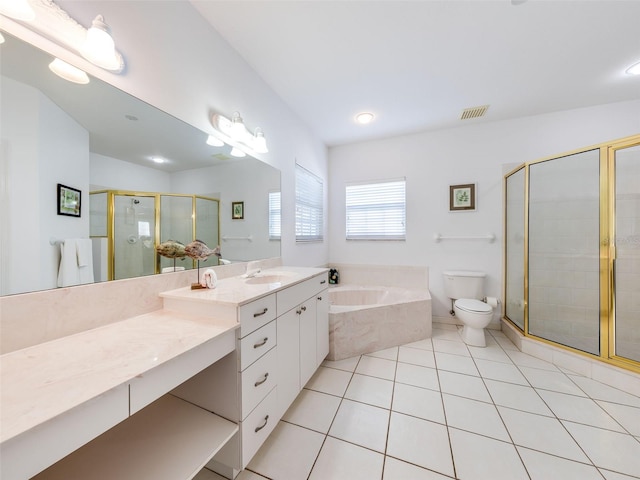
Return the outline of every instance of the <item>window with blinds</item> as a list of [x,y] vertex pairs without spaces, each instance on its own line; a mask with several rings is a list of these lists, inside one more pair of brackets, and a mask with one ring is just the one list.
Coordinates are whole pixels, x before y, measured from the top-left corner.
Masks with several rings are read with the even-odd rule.
[[405,179],[400,179],[371,183],[347,184],[346,189],[346,240],[406,240],[406,208]]
[[268,226],[269,232],[269,240],[281,240],[281,191],[274,191],[269,193],[268,202],[269,216],[268,214],[269,222]]
[[321,179],[296,163],[295,171],[296,189],[295,222],[296,242],[310,242],[323,240],[323,183]]

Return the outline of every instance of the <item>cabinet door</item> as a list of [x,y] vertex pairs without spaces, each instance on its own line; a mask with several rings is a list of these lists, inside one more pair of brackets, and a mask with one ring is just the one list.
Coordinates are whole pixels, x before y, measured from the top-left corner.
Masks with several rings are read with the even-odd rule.
[[328,290],[324,290],[317,295],[316,300],[316,317],[317,337],[316,346],[317,352],[316,366],[319,366],[324,360],[328,354],[329,350],[329,301]]
[[279,416],[283,415],[284,413],[294,400],[300,391],[300,352],[299,337],[300,333],[298,308],[289,311],[283,315],[277,318],[277,348],[276,346],[278,364],[277,385],[278,406]]
[[300,311],[300,383],[301,389],[307,383],[316,370],[317,366],[316,339],[317,335],[316,316],[316,297],[314,296],[298,307],[295,311]]

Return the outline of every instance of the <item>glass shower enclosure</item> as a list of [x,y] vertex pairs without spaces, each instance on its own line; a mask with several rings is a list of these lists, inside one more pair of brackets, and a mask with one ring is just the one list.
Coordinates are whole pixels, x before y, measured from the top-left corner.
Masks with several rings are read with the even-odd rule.
[[[157,254],[154,247],[169,240],[177,241],[186,245],[197,238],[212,248],[219,244],[219,200],[203,196],[147,192],[107,191],[90,192],[90,207],[91,237],[100,241],[100,261],[95,273],[96,279],[102,281],[123,279],[179,270],[191,269],[195,267],[195,262],[189,258],[168,259]],[[218,265],[217,257],[200,262],[200,266]]]
[[528,336],[635,371],[640,370],[640,135],[631,137],[524,164],[505,176],[504,314],[506,319]]

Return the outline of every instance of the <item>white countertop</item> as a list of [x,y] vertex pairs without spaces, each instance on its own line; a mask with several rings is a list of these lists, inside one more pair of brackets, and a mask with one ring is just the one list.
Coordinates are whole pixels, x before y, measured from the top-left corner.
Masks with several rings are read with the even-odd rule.
[[[187,287],[161,293],[160,297],[184,300],[191,300],[197,302],[212,302],[238,307],[264,296],[328,271],[328,268],[299,267],[284,266],[263,270],[253,278],[233,277],[223,279],[218,281],[215,289],[200,289],[192,290]],[[256,283],[263,279],[267,280],[273,278],[274,282]]]
[[48,421],[124,384],[164,363],[229,331],[240,327],[236,322],[221,322],[210,318],[161,310],[37,345],[0,356],[0,444]]

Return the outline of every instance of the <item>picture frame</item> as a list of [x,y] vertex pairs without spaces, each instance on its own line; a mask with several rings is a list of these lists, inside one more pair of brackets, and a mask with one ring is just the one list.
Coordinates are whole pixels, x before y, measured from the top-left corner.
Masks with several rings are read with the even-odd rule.
[[469,184],[451,185],[449,188],[449,211],[476,211],[476,184]]
[[232,219],[236,220],[237,219],[244,219],[244,204],[243,200],[238,202],[232,202]]
[[61,184],[57,184],[57,214],[60,215],[76,217],[81,217],[81,190]]

